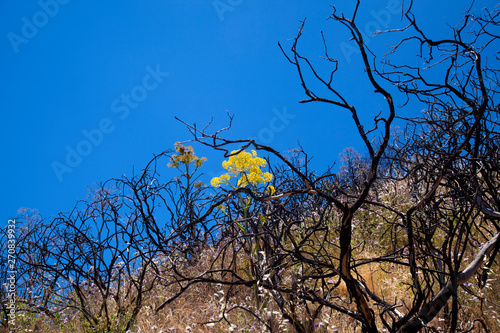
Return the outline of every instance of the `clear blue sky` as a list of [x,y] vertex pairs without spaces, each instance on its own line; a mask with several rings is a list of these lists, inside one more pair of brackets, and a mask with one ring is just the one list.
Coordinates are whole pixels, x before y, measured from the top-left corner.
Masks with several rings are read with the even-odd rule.
[[[296,35],[301,20],[307,17],[306,29],[301,42],[301,50],[318,64],[323,51],[320,32],[324,29],[332,56],[339,58],[343,67],[353,71],[340,83],[348,96],[369,112],[380,106],[364,98],[363,77],[355,55],[347,59],[340,46],[348,37],[341,26],[325,19],[330,15],[332,1],[196,0],[106,1],[42,0],[38,1],[0,1],[0,56],[1,168],[3,179],[1,209],[3,221],[14,216],[20,207],[36,208],[45,216],[71,210],[77,199],[85,199],[89,185],[141,169],[154,154],[173,147],[175,141],[190,139],[190,135],[183,125],[174,120],[174,116],[202,125],[214,118],[213,130],[226,125],[226,110],[235,115],[231,137],[254,138],[283,152],[296,147],[298,140],[314,159],[315,166],[320,169],[332,164],[345,147],[360,146],[349,113],[320,104],[297,104],[304,97],[295,69],[287,62],[276,44],[279,40],[288,49],[290,45],[288,40]],[[416,14],[427,14],[424,25],[437,31],[445,30],[444,22],[467,8],[467,1],[417,1]],[[360,21],[391,28],[400,26],[396,15],[376,16],[403,0],[368,1],[361,9]],[[222,156],[195,145],[195,151],[209,159],[204,172],[214,175],[221,171]],[[342,10],[349,14],[354,1],[338,1]]]

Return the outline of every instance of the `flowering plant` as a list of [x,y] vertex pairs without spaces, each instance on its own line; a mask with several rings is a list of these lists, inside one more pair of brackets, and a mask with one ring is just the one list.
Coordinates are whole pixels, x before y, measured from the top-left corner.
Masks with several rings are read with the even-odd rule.
[[184,146],[179,142],[175,142],[175,151],[178,152],[170,157],[171,161],[167,166],[178,169],[181,173],[180,177],[173,178],[183,193],[180,197],[179,204],[183,206],[187,214],[181,217],[179,221],[177,222],[179,226],[189,225],[188,231],[189,235],[181,235],[187,239],[194,240],[196,237],[197,228],[193,222],[197,216],[198,207],[203,191],[205,187],[201,181],[197,181],[198,176],[195,175],[197,171],[207,159],[204,157],[197,157],[194,152],[193,148],[190,146]]
[[171,158],[171,163],[168,164],[169,167],[178,168],[180,163],[185,165],[186,167],[190,164],[194,165],[196,169],[203,165],[206,160],[205,156],[200,158],[196,156],[192,147],[190,146],[184,146],[178,142],[176,142],[175,147],[176,152],[180,155],[173,155]]
[[[219,177],[214,177],[211,181],[211,185],[215,187],[219,187],[223,184],[231,186],[233,189],[243,187],[250,185],[256,186],[260,184],[269,182],[273,179],[273,175],[268,172],[264,172],[260,169],[268,164],[265,159],[257,157],[257,152],[253,149],[251,153],[244,151],[237,153],[239,151],[232,151],[230,156],[228,160],[223,162],[222,165],[224,169],[229,171]],[[271,196],[274,192],[274,187],[268,186],[266,190]],[[236,186],[231,185],[230,182],[232,178],[238,178]]]

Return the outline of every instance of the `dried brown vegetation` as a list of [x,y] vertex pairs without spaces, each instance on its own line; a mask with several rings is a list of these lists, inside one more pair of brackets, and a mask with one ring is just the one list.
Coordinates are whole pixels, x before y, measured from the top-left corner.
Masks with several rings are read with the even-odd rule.
[[[174,155],[169,150],[155,157],[138,176],[110,180],[95,190],[88,201],[80,202],[72,212],[46,220],[26,210],[19,215],[18,294],[16,301],[19,330],[52,332],[211,332],[215,331],[324,332],[498,332],[500,224],[500,156],[498,55],[500,12],[496,9],[466,12],[463,20],[451,30],[453,38],[433,39],[422,30],[412,13],[412,1],[401,10],[402,28],[376,34],[394,36],[396,43],[382,59],[369,50],[356,20],[360,2],[349,17],[334,10],[330,18],[348,31],[362,61],[362,71],[373,92],[372,100],[383,109],[371,115],[362,114],[347,98],[338,69],[342,62],[329,56],[326,40],[323,59],[332,66],[325,76],[299,50],[304,21],[288,52],[281,49],[298,74],[307,99],[301,103],[324,103],[350,113],[366,154],[345,150],[339,171],[311,172],[308,155],[301,148],[288,156],[252,140],[228,140],[223,134],[230,126],[216,132],[186,124],[196,143],[224,153],[226,167],[235,169],[207,186],[198,179],[204,161],[191,148],[178,144]],[[178,169],[180,176],[163,184],[159,171],[168,165]],[[9,331],[9,308],[2,302],[3,328]],[[7,266],[6,232],[1,240],[3,267]],[[243,150],[253,149],[270,157],[266,161]],[[426,112],[403,117],[408,108]],[[404,125],[400,133],[394,131],[395,123]],[[407,56],[416,53],[417,62]],[[314,91],[326,91],[324,98]]]

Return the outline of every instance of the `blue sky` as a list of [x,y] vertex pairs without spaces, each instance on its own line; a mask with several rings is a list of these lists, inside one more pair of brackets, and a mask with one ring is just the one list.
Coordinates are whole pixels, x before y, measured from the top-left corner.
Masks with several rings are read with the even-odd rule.
[[[320,170],[333,163],[345,147],[361,147],[348,113],[325,105],[297,103],[304,96],[295,70],[284,57],[277,45],[279,40],[288,50],[302,19],[308,17],[300,49],[322,68],[329,68],[319,58],[323,53],[320,31],[324,31],[332,55],[342,61],[344,79],[340,82],[347,96],[358,103],[368,116],[383,103],[363,98],[367,90],[355,55],[346,56],[341,46],[348,38],[345,30],[327,18],[330,14],[332,1],[196,0],[108,1],[43,0],[39,1],[0,1],[0,89],[2,173],[4,180],[1,208],[3,220],[15,216],[20,207],[36,208],[44,217],[72,209],[77,199],[87,198],[87,186],[140,169],[157,153],[174,146],[174,142],[190,139],[190,133],[174,117],[204,125],[213,117],[213,131],[227,124],[226,110],[235,116],[230,137],[254,138],[283,152],[300,144],[314,159],[314,166]],[[434,31],[445,30],[445,20],[452,20],[468,6],[466,1],[444,1],[439,4],[427,0],[418,2],[415,11],[428,16],[421,24]],[[359,21],[392,28],[399,27],[397,15],[382,15],[401,4],[401,0],[368,1],[361,9]],[[222,155],[194,145],[198,155],[209,157],[204,171],[210,176],[221,172]],[[370,39],[370,47],[383,49],[385,43]],[[352,2],[338,6],[340,10],[350,13]]]

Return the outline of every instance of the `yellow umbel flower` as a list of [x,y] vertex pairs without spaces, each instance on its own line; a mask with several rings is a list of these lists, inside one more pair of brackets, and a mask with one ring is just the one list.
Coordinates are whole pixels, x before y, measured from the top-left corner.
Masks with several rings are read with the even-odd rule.
[[196,156],[192,147],[190,146],[184,146],[178,142],[176,142],[175,149],[179,155],[174,155],[170,158],[172,162],[167,165],[170,167],[178,168],[179,164],[180,163],[185,165],[194,164],[196,168],[200,167],[206,160],[205,156],[200,158]]
[[253,149],[251,153],[244,151],[242,151],[236,155],[237,151],[233,151],[230,153],[235,155],[230,156],[228,160],[223,162],[222,167],[229,171],[219,177],[212,178],[211,185],[217,188],[223,184],[229,184],[231,178],[239,178],[237,182],[237,187],[244,187],[248,185],[258,185],[262,183],[267,183],[273,179],[273,175],[268,172],[264,172],[260,169],[268,164],[265,159],[257,157],[257,152]]

